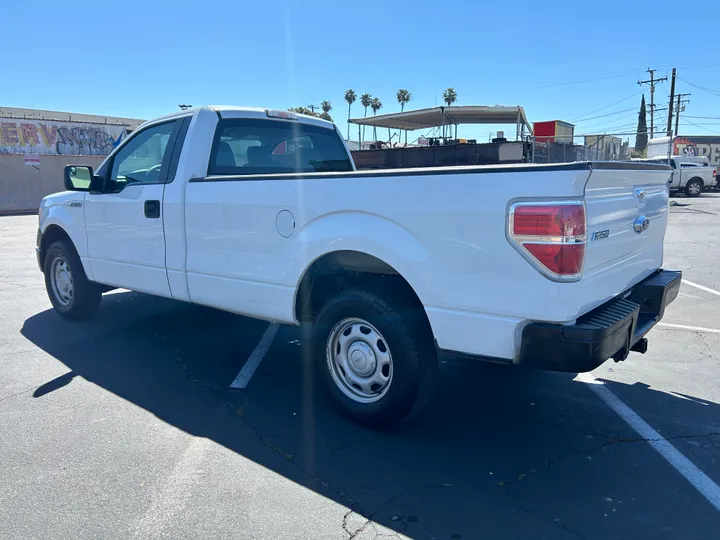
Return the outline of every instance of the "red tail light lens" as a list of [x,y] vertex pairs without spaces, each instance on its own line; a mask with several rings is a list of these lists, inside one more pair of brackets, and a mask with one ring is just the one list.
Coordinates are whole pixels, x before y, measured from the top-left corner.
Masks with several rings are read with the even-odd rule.
[[585,214],[583,205],[551,205],[549,206],[517,206],[514,211],[513,234],[524,236],[573,236],[585,234]]
[[559,281],[574,281],[580,279],[584,262],[586,235],[586,223],[585,208],[582,202],[541,204],[535,203],[517,203],[511,208],[509,220],[509,231],[511,240],[520,253],[548,278]]
[[585,248],[585,244],[538,244],[524,243],[523,247],[545,267],[553,273],[561,276],[576,275],[580,273],[582,269]]

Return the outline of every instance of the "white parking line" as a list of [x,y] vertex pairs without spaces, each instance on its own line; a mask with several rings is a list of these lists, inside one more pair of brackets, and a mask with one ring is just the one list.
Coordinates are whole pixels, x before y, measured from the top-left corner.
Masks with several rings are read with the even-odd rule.
[[701,290],[720,296],[720,291],[694,283],[685,279],[682,279],[682,282],[686,284]]
[[586,383],[591,390],[612,409],[645,440],[718,510],[720,510],[720,487],[663,437],[628,406],[607,388],[604,384],[588,374],[584,373],[577,376],[576,380]]
[[279,324],[274,322],[269,324],[265,332],[252,353],[229,388],[245,388],[268,350],[279,328]]
[[685,330],[708,333],[715,333],[720,334],[720,329],[716,329],[701,327],[690,326],[677,324],[658,322],[657,325],[669,328]]

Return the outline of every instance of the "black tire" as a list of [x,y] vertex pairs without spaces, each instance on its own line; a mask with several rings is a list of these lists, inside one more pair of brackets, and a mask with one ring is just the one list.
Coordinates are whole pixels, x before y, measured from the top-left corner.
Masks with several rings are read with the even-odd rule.
[[698,197],[702,193],[703,189],[703,184],[702,180],[695,178],[697,179],[692,179],[686,184],[685,189],[685,193],[687,197]]
[[[102,296],[102,291],[99,285],[88,280],[78,255],[73,246],[65,241],[54,242],[48,249],[44,261],[44,273],[46,289],[50,300],[57,313],[68,320],[82,320],[90,318],[98,311]],[[63,265],[68,270],[71,281],[70,295],[65,290],[61,293],[61,284],[55,275],[56,265]],[[62,272],[63,276],[63,282],[68,272]]]
[[[401,422],[419,412],[427,402],[432,392],[437,364],[437,356],[431,330],[421,306],[410,305],[388,293],[381,296],[374,292],[358,289],[349,289],[341,292],[327,301],[320,311],[312,327],[311,348],[317,375],[337,410],[345,416],[363,425],[376,428],[386,428]],[[335,326],[348,319],[359,319],[368,323],[378,331],[391,355],[392,376],[384,395],[377,401],[370,403],[361,403],[351,398],[333,373],[332,360],[328,361],[327,356],[330,338]]]

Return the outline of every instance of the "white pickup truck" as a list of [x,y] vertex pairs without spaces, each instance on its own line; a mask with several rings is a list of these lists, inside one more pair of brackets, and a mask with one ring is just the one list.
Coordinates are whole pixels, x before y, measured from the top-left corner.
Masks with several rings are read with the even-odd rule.
[[707,157],[683,156],[672,156],[669,158],[657,158],[649,160],[641,160],[646,163],[659,164],[669,164],[672,169],[672,173],[669,184],[669,189],[673,192],[682,192],[689,197],[699,197],[704,190],[717,187],[717,167],[711,166]]
[[438,351],[450,351],[478,359],[567,372],[591,371],[609,358],[624,360],[631,351],[646,352],[646,335],[678,293],[682,273],[660,269],[667,221],[669,167],[644,163],[577,163],[547,166],[527,165],[357,171],[339,131],[329,122],[290,113],[247,108],[203,107],[145,122],[95,170],[71,165],[64,170],[67,191],[46,197],[40,205],[37,257],[53,307],[66,319],[83,319],[96,313],[104,290],[120,287],[286,324],[306,324],[310,332],[306,343],[320,378],[339,411],[364,424],[387,425],[401,421],[424,404],[434,379]]

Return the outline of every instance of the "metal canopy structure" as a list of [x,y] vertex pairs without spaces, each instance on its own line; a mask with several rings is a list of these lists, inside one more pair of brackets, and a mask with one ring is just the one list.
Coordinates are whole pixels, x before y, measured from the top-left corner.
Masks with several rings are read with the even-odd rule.
[[353,119],[349,119],[350,123],[367,126],[406,130],[428,129],[446,125],[473,124],[515,124],[518,136],[525,133],[526,127],[528,133],[532,134],[532,128],[528,121],[523,108],[519,106],[442,106],[436,107]]

